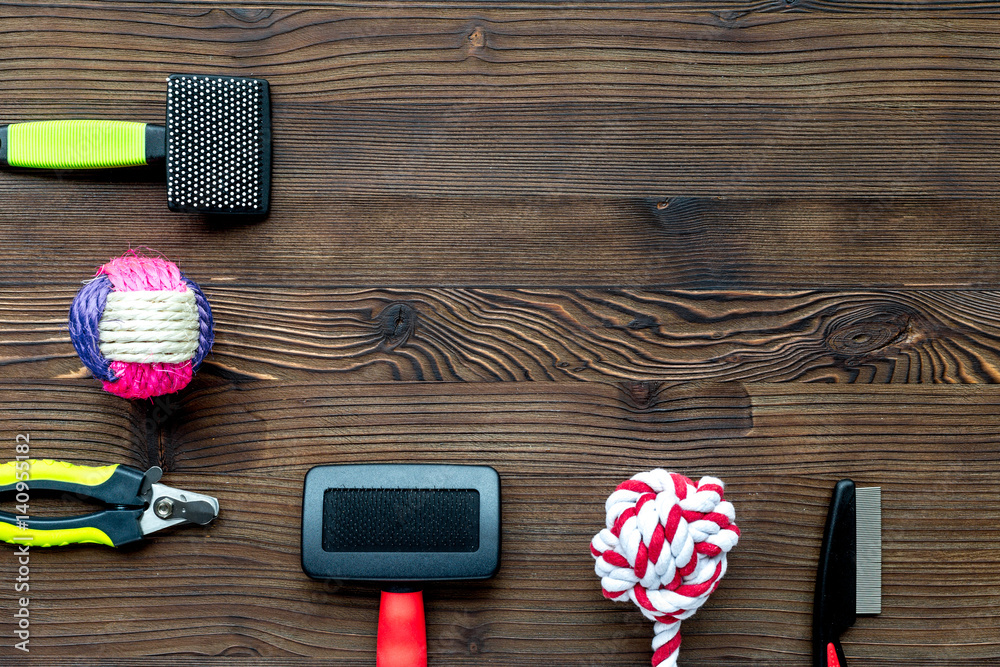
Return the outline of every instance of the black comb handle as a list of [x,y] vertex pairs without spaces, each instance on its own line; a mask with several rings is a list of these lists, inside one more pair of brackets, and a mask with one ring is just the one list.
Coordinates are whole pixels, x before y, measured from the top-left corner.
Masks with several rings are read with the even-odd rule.
[[840,635],[855,623],[856,615],[856,497],[854,482],[848,478],[836,483],[826,522],[821,550],[815,590],[813,640],[813,667],[846,667],[846,660],[839,639]]
[[165,126],[159,125],[147,124],[145,131],[145,151],[147,163],[156,162],[164,160],[166,156],[166,130]]

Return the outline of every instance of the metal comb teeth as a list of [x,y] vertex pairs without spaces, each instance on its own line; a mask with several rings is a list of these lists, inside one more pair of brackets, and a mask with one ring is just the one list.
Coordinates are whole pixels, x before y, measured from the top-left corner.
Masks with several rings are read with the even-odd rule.
[[168,80],[166,120],[166,161],[168,205],[171,210],[216,213],[263,214],[268,210],[269,199],[271,143],[269,87],[266,81],[259,79],[194,75],[172,75]]
[[881,487],[857,487],[856,495],[856,614],[881,614],[881,583],[882,561],[881,520]]

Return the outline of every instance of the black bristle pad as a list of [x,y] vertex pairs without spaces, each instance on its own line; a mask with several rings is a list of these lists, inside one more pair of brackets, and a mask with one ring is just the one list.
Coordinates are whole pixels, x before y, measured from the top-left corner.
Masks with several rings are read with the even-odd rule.
[[323,501],[323,527],[322,548],[329,552],[475,552],[479,547],[479,494],[476,490],[460,489],[427,489],[337,488],[325,490]]
[[170,210],[215,213],[262,214],[267,211],[269,200],[271,145],[269,85],[260,79],[194,75],[172,75],[168,80],[166,123],[166,158],[168,202]]

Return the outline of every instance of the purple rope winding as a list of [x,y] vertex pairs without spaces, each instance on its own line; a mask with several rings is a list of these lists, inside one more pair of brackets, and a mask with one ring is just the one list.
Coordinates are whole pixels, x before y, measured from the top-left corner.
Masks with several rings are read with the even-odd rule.
[[189,279],[181,273],[181,277],[189,289],[194,292],[199,316],[199,343],[195,354],[192,358],[192,371],[197,371],[212,345],[214,340],[214,321],[209,303],[201,288],[193,281]]
[[72,302],[69,317],[69,331],[73,345],[82,361],[95,377],[110,382],[116,381],[116,377],[110,367],[109,362],[101,353],[99,347],[99,325],[108,294],[112,291],[111,280],[105,275],[101,275],[84,285]]

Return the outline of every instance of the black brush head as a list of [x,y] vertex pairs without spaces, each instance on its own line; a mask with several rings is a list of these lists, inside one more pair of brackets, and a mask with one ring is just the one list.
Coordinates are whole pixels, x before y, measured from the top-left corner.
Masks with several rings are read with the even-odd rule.
[[271,138],[269,84],[263,79],[196,75],[173,75],[168,78],[166,118],[166,161],[168,205],[172,211],[261,215],[268,211],[271,174]]
[[499,564],[500,522],[499,476],[488,466],[373,464],[324,466],[313,468],[306,476],[303,504],[302,561],[304,572],[317,579],[358,579],[374,581],[414,581],[488,578],[494,574]]

